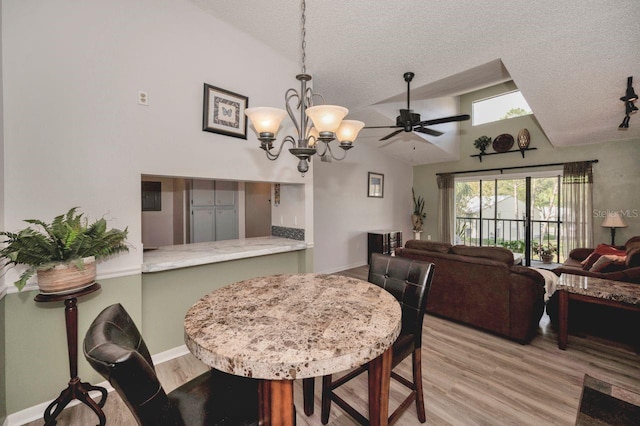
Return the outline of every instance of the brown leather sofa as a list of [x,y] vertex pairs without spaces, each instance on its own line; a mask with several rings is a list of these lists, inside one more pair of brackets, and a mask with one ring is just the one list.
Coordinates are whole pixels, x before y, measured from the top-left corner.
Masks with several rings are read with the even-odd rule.
[[631,282],[640,284],[640,235],[629,239],[624,246],[618,246],[625,254],[624,264],[617,267],[613,265],[609,268],[602,269],[600,272],[594,272],[587,267],[590,265],[583,265],[583,262],[596,251],[596,248],[576,248],[569,253],[569,256],[562,265],[553,270],[558,276],[563,273],[600,278],[609,280]]
[[447,243],[415,240],[408,240],[403,248],[396,249],[397,256],[435,263],[437,272],[434,276],[427,302],[427,313],[433,314],[479,328],[526,344],[536,335],[544,307],[544,278],[537,272],[525,267],[513,265],[513,253],[505,248],[493,247],[485,247],[453,246]]

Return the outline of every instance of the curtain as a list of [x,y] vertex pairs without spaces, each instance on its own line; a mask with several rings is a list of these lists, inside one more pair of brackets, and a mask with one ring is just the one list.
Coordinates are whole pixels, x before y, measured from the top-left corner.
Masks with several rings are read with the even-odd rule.
[[561,200],[562,240],[561,254],[565,259],[573,248],[585,247],[593,247],[593,211],[592,190],[593,184],[592,161],[582,162],[564,163]]
[[438,228],[440,241],[454,243],[455,204],[454,177],[452,174],[441,174],[437,176],[437,182],[439,190],[439,194],[438,207],[439,213]]

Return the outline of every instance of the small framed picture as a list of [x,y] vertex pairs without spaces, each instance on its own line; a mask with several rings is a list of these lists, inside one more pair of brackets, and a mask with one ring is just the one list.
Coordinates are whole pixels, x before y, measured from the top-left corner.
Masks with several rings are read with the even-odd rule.
[[204,88],[203,127],[203,131],[211,132],[244,139],[247,139],[247,123],[245,114],[245,110],[248,106],[248,97],[231,92],[205,83]]
[[369,172],[368,175],[368,197],[383,198],[384,184],[384,175],[379,173]]

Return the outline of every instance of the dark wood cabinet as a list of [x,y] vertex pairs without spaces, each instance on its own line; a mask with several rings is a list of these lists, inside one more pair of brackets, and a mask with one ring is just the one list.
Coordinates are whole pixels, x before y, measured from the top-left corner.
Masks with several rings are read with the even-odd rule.
[[368,232],[368,250],[367,261],[370,263],[372,253],[379,253],[393,255],[397,247],[402,247],[402,232],[395,230],[380,230],[378,231],[374,231]]

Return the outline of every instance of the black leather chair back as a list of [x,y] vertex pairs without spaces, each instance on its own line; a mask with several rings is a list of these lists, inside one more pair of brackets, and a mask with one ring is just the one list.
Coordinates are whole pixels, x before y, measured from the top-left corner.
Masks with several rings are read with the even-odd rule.
[[402,310],[402,334],[412,334],[415,339],[414,343],[416,348],[421,347],[423,318],[426,308],[427,298],[435,268],[435,264],[414,260],[373,253],[369,270],[368,281],[383,288],[392,294],[400,303]]
[[184,424],[178,410],[173,406],[158,379],[148,350],[135,324],[121,304],[114,304],[104,309],[90,326],[85,338],[83,348],[85,357],[92,367],[110,382],[128,406],[140,425],[180,425]]

